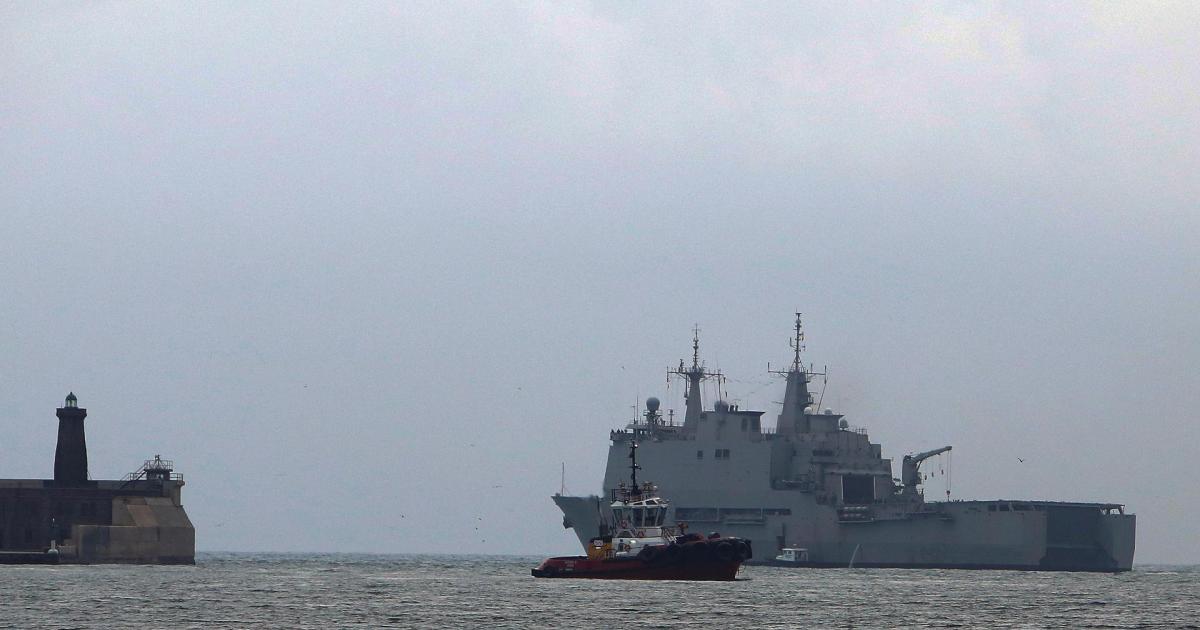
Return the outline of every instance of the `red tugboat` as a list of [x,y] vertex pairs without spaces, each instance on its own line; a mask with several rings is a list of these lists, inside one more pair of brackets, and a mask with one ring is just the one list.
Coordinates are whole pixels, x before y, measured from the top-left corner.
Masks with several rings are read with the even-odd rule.
[[615,526],[601,525],[601,536],[592,539],[587,547],[587,556],[550,557],[532,570],[533,577],[665,580],[733,580],[743,562],[753,556],[749,540],[733,537],[723,537],[716,533],[705,536],[696,533],[684,534],[687,525],[679,523],[677,527],[664,527],[663,523],[670,504],[656,494],[656,488],[650,483],[639,484],[637,480],[636,442],[632,442],[630,450],[631,468],[631,482],[629,486],[622,485],[613,491],[611,509]]

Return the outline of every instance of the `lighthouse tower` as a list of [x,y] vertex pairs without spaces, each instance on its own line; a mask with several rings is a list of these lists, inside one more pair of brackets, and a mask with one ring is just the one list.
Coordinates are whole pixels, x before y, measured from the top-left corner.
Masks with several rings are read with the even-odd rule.
[[54,481],[61,484],[82,485],[88,481],[88,470],[87,453],[84,423],[87,414],[86,409],[80,408],[76,397],[73,392],[68,394],[63,407],[57,409],[56,414],[59,420],[58,436],[54,468]]

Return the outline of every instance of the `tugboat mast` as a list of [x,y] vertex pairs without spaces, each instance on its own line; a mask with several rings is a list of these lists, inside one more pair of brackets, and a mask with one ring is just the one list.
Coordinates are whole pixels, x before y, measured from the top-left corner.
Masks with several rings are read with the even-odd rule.
[[631,440],[629,457],[631,461],[630,467],[631,469],[631,493],[635,495],[640,495],[641,491],[637,479],[637,472],[640,468],[636,461],[636,451],[638,447],[638,443],[634,440]]

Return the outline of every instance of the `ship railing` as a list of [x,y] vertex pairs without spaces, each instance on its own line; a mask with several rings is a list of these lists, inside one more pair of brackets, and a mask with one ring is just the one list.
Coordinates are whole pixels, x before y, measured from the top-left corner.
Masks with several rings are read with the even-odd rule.
[[787,508],[728,508],[710,507],[708,508],[677,508],[675,515],[676,519],[683,522],[722,522],[730,524],[763,524],[769,517],[778,516],[786,516],[791,514],[791,510]]
[[126,484],[140,480],[153,478],[158,479],[165,479],[173,481],[183,481],[183,475],[179,473],[173,472],[174,464],[172,460],[164,460],[160,456],[156,455],[153,459],[145,460],[142,466],[136,471],[127,474],[122,479]]
[[849,506],[840,508],[837,513],[839,522],[866,522],[875,520],[871,510],[868,506]]
[[[146,471],[138,471],[126,474],[122,477],[122,481],[127,482],[137,481],[146,479]],[[181,473],[175,472],[166,473],[165,477],[172,481],[183,481],[185,476]]]

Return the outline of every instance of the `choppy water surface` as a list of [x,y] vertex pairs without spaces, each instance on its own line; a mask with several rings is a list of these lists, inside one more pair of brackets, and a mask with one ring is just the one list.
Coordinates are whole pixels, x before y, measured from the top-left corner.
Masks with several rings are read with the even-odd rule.
[[222,628],[543,627],[759,627],[889,628],[894,627],[1040,627],[1171,628],[1200,626],[1200,567],[1146,567],[1121,575],[1016,572],[919,570],[825,570],[746,567],[741,580],[726,583],[622,582],[531,578],[528,570],[539,558],[402,556],[203,554],[195,567],[69,566],[0,566],[0,628]]

